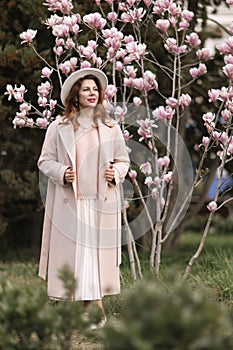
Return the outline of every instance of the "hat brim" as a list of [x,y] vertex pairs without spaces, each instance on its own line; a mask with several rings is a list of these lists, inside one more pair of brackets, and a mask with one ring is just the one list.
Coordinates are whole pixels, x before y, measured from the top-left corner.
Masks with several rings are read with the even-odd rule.
[[107,77],[104,72],[98,69],[94,68],[83,68],[71,74],[64,82],[61,90],[61,94],[60,95],[62,104],[65,106],[66,99],[69,94],[71,89],[75,82],[84,77],[87,75],[92,75],[96,77],[99,81],[104,91],[106,90],[108,83]]

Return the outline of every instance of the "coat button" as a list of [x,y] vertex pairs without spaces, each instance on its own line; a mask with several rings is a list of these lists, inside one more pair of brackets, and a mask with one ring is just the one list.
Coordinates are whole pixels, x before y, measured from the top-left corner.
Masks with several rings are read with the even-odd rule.
[[69,201],[68,200],[67,198],[64,198],[63,201],[65,204]]

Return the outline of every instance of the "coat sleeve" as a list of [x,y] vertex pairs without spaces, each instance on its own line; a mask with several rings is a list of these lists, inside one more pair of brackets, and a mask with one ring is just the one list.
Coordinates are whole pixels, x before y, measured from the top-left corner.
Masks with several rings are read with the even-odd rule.
[[123,135],[119,125],[118,124],[114,126],[115,130],[114,139],[114,154],[113,167],[115,171],[115,175],[114,178],[116,186],[119,183],[123,182],[126,175],[128,171],[130,162],[128,154],[127,149]]
[[59,184],[63,186],[67,186],[64,182],[64,176],[65,172],[68,167],[69,166],[65,165],[58,161],[57,152],[57,129],[58,125],[56,120],[50,124],[47,130],[39,159],[38,160],[38,168],[55,184]]

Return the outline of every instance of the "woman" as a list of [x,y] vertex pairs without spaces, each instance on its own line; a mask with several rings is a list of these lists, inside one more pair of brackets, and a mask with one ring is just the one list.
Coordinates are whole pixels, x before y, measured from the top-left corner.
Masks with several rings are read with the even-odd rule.
[[121,215],[120,185],[128,172],[129,160],[123,136],[118,124],[108,116],[102,104],[105,90],[107,86],[107,76],[101,71],[94,68],[89,68],[77,71],[70,75],[63,84],[61,92],[61,100],[65,107],[64,117],[59,117],[48,127],[38,164],[39,169],[48,177],[48,185],[46,201],[40,262],[39,267],[39,275],[45,279],[48,271],[48,293],[49,297],[57,300],[65,298],[65,291],[58,275],[59,270],[65,265],[69,266],[77,281],[77,286],[73,296],[73,300],[83,300],[86,305],[91,301],[96,300],[99,306],[103,311],[102,296],[110,294],[116,294],[120,292],[119,266],[121,261],[120,227]]

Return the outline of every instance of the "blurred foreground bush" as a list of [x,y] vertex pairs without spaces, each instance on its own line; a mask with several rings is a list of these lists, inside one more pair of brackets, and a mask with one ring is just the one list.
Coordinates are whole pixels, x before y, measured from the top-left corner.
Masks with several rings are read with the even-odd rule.
[[[81,303],[69,301],[61,301],[56,303],[49,301],[44,284],[34,285],[30,284],[26,284],[22,287],[19,283],[11,282],[7,277],[3,277],[0,282],[0,350],[71,350],[74,335],[84,331],[88,325],[86,320],[83,319],[83,311]],[[67,269],[61,272],[61,277],[67,288],[67,297],[71,293],[74,283],[70,278]]]
[[233,344],[232,334],[233,324],[233,313],[225,309],[218,304],[211,303],[203,291],[194,291],[185,286],[171,287],[171,284],[162,286],[151,282],[147,283],[141,282],[123,294],[125,306],[121,321],[109,323],[104,331],[106,346],[107,350],[181,350],[233,350]]

